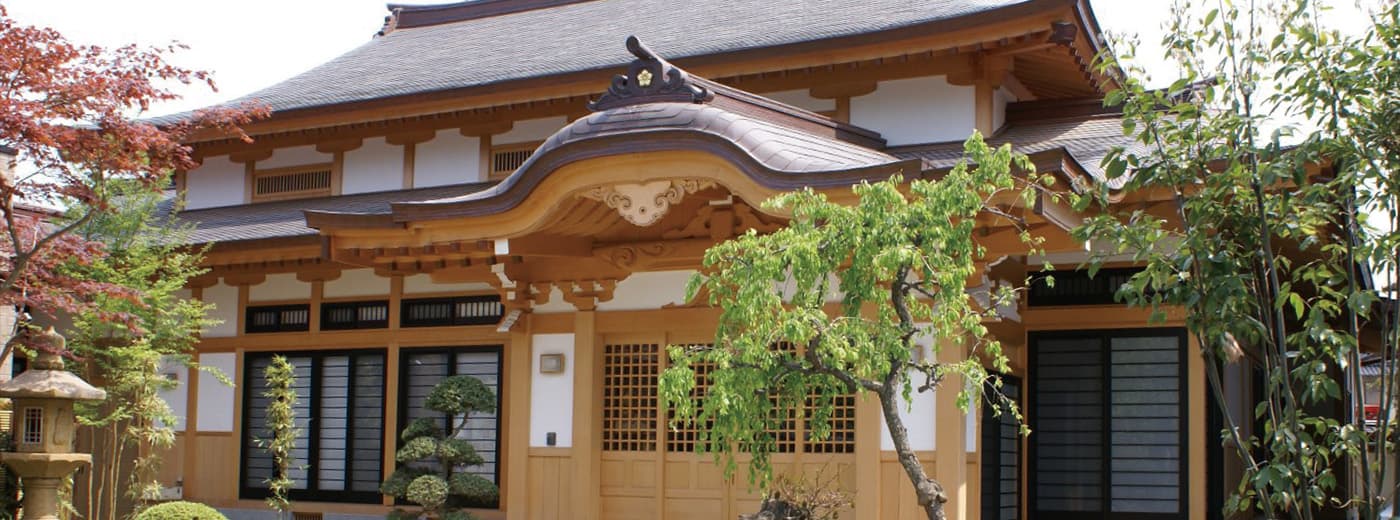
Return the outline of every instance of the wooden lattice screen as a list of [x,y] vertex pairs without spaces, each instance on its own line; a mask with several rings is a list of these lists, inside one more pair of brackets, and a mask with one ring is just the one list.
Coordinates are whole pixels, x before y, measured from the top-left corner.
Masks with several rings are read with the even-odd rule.
[[[700,429],[696,423],[692,422],[667,429],[667,452],[694,452],[699,441]],[[695,363],[690,366],[695,374],[696,385],[691,392],[691,398],[698,411],[699,406],[710,385],[708,376],[714,369],[714,363]],[[668,419],[673,418],[673,413],[668,413]]]
[[603,414],[602,437],[604,451],[655,451],[657,440],[659,400],[657,387],[660,368],[661,349],[659,344],[604,345],[603,358]]
[[[663,349],[658,344],[618,344],[604,346],[603,360],[603,450],[608,451],[652,451],[656,449],[658,426],[665,426],[664,447],[667,452],[682,453],[695,451],[700,439],[700,426],[693,423],[672,427],[658,424],[661,403],[656,392],[663,359]],[[796,453],[800,446],[805,453],[853,453],[855,444],[855,395],[836,396],[830,420],[831,435],[820,441],[811,438],[810,431],[816,408],[816,400],[810,399],[800,409],[774,409],[780,426],[774,430],[776,453]],[[714,368],[713,364],[697,363],[692,365],[697,382],[691,394],[692,399],[698,407],[710,384],[708,376]],[[794,350],[791,345],[781,344],[777,349]]]

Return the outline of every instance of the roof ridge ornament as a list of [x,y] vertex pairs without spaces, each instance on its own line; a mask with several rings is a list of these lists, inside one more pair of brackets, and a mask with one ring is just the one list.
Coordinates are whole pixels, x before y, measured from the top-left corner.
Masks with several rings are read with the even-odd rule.
[[713,99],[714,93],[708,88],[697,84],[688,73],[660,57],[633,35],[627,38],[626,47],[637,58],[629,65],[627,73],[614,76],[608,91],[595,101],[589,103],[589,110],[599,111],[617,107],[650,102],[704,103]]

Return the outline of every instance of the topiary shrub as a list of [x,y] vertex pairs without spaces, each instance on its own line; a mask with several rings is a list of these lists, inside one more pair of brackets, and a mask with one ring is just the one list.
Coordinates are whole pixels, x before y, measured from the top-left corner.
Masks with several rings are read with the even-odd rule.
[[134,520],[228,520],[225,516],[218,511],[206,505],[198,503],[181,501],[175,501],[158,504],[145,509],[135,516]]
[[472,413],[490,413],[495,411],[497,398],[490,388],[474,377],[462,375],[447,378],[437,384],[427,396],[425,408],[460,418],[460,422],[452,425],[446,431],[432,419],[417,419],[407,425],[401,435],[403,443],[396,456],[399,467],[380,485],[382,493],[400,498],[419,506],[419,511],[394,510],[388,516],[392,519],[415,519],[425,514],[444,520],[469,520],[475,517],[461,510],[469,505],[495,503],[500,492],[495,484],[479,476],[464,472],[464,468],[482,464],[483,460],[468,441],[458,438]]

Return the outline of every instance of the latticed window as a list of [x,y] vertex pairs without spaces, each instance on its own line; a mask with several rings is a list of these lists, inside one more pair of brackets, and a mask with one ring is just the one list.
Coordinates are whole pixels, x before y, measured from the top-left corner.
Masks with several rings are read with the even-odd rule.
[[621,344],[605,346],[603,354],[604,371],[603,378],[603,421],[602,430],[603,450],[608,451],[655,451],[657,442],[659,401],[657,389],[661,357],[661,346],[657,344]]

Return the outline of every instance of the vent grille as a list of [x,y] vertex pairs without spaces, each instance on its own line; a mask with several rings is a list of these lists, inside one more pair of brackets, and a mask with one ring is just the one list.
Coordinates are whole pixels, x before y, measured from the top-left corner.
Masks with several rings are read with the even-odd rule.
[[404,300],[402,304],[401,326],[408,327],[468,325],[489,325],[498,323],[505,312],[499,296],[492,295],[451,298],[431,298]]
[[503,178],[508,176],[525,163],[532,155],[537,146],[536,144],[527,144],[523,145],[513,145],[494,148],[492,152],[490,177],[495,178]]
[[304,331],[308,330],[310,313],[309,304],[299,304],[295,305],[248,307],[247,311],[245,327],[247,333],[277,332]]
[[270,170],[257,173],[254,178],[253,195],[255,199],[268,199],[325,195],[330,195],[332,180],[332,166],[327,164],[291,169]]
[[322,305],[322,313],[321,330],[340,330],[384,328],[388,328],[388,301],[369,301],[361,302],[327,303]]

